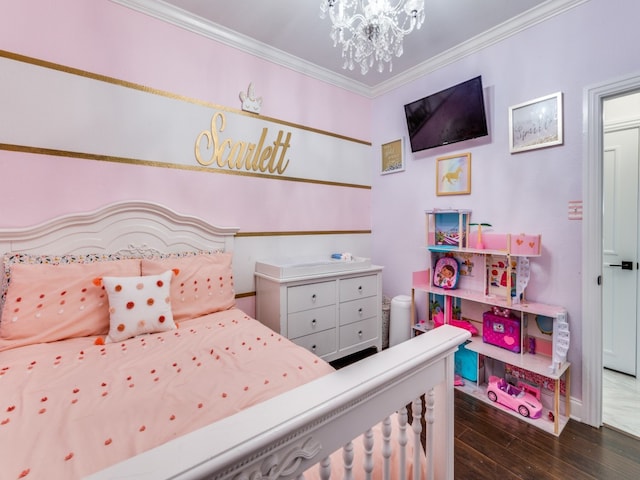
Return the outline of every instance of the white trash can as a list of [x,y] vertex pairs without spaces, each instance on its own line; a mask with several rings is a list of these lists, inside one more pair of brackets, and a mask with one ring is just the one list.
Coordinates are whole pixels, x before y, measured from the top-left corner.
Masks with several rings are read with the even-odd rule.
[[410,339],[411,335],[411,297],[406,295],[398,295],[392,299],[391,303],[390,318],[390,329],[389,346],[392,347],[402,342]]

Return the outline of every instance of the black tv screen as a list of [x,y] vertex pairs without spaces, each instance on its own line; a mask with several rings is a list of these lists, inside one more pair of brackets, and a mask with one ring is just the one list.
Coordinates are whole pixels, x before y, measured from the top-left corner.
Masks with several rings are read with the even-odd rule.
[[469,80],[405,105],[405,112],[412,153],[427,149],[488,135],[481,75]]

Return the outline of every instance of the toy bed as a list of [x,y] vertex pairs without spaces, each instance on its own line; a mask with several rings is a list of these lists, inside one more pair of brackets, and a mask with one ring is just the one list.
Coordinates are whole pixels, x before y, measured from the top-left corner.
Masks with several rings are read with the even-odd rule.
[[93,212],[63,216],[31,228],[0,229],[0,247],[4,254],[0,326],[0,461],[3,478],[117,479],[204,478],[340,478],[367,478],[367,472],[377,478],[453,478],[453,354],[469,333],[447,325],[337,371],[317,357],[267,328],[235,306],[232,254],[236,229],[215,227],[197,218],[181,215],[161,206],[144,202],[123,202]]

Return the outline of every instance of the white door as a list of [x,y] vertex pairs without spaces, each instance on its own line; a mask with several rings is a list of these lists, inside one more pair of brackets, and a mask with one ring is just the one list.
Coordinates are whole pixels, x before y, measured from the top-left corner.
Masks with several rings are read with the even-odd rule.
[[605,367],[632,375],[636,375],[636,349],[638,317],[637,289],[638,285],[638,174],[640,130],[638,126],[606,131],[604,137],[603,178],[603,363]]

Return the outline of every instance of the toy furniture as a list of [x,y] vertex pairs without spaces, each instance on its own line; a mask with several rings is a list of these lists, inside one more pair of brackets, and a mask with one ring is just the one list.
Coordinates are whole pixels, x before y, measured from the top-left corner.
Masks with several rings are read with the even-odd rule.
[[[491,366],[512,365],[536,376],[544,377],[553,396],[546,402],[554,420],[549,422],[547,414],[535,420],[529,418],[532,424],[556,435],[560,434],[570,415],[570,364],[567,360],[570,336],[567,312],[564,307],[532,301],[525,296],[530,272],[530,260],[542,254],[541,235],[483,232],[481,249],[469,246],[467,229],[470,224],[471,210],[427,210],[426,214],[428,259],[431,268],[444,256],[454,256],[460,265],[460,275],[456,289],[445,289],[433,285],[431,269],[414,272],[412,280],[412,318],[416,318],[416,293],[421,292],[431,302],[434,297],[444,298],[442,316],[430,318],[434,324],[456,324],[461,321],[470,321],[480,333],[465,344],[465,349],[476,353],[486,361],[480,363],[488,373]],[[457,246],[438,242],[439,236],[434,233],[444,223],[458,230],[449,236],[462,239]],[[486,381],[480,373],[475,385],[468,382],[461,388],[486,402]],[[539,317],[547,318],[550,331],[540,332],[535,326]],[[464,320],[454,313],[454,300],[460,308]],[[561,412],[560,395],[564,388],[564,408]],[[446,222],[438,218],[446,214]],[[529,345],[534,345],[535,350],[530,352]]]

